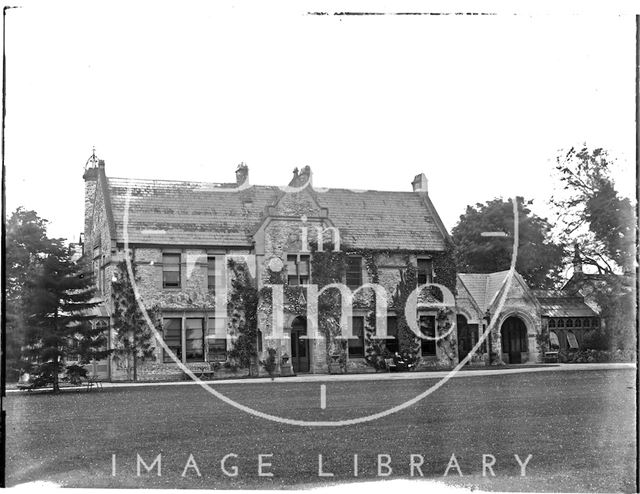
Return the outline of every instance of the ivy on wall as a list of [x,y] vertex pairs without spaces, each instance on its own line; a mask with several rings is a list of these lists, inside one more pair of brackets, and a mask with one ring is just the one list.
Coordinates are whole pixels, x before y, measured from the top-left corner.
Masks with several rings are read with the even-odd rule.
[[239,262],[233,259],[228,259],[228,265],[231,275],[231,289],[228,297],[227,310],[232,334],[237,337],[232,348],[228,353],[230,367],[236,367],[249,368],[251,375],[257,363],[257,320],[258,292],[245,262]]
[[[341,334],[340,319],[342,307],[341,295],[337,289],[324,291],[318,298],[318,329],[325,337],[327,362],[331,362],[336,356],[342,370],[346,373],[347,351],[347,341],[338,338]],[[333,246],[329,246],[327,250],[317,251],[317,245],[311,245],[312,254],[311,259],[313,282],[317,285],[319,290],[329,284],[342,282],[346,269],[346,253],[342,251],[334,252]]]
[[[351,255],[362,256],[369,280],[375,284],[379,283],[379,267],[376,259],[398,256],[399,252],[362,249],[355,249],[344,245],[342,251],[334,252],[332,246],[325,245],[325,250],[319,252],[316,245],[310,244],[313,283],[320,289],[330,284],[343,282],[346,269],[347,257]],[[405,362],[414,363],[419,360],[420,340],[408,326],[404,313],[405,302],[417,285],[417,268],[411,261],[413,252],[404,252],[401,259],[405,264],[399,271],[399,282],[391,299],[391,308],[397,308],[398,338],[399,351]],[[325,337],[327,362],[338,360],[343,372],[346,372],[348,342],[340,338],[342,330],[340,326],[341,307],[341,296],[339,290],[327,290],[318,297],[318,329]],[[362,290],[354,302],[354,308],[365,309],[365,362],[376,369],[385,369],[385,359],[391,357],[384,340],[374,338],[376,329],[375,294],[374,290]],[[284,271],[275,272],[266,267],[265,283],[273,285],[283,284],[285,308],[289,313],[306,316],[307,312],[303,287],[287,284]],[[435,282],[444,285],[455,295],[456,271],[452,247],[448,246],[444,252],[432,254]],[[271,288],[263,287],[257,295],[256,306],[270,324],[273,309]],[[455,335],[438,341],[443,356],[453,363],[456,357]],[[455,318],[455,311],[448,309],[437,317],[438,334],[443,334],[451,328],[451,317]],[[443,300],[437,289],[429,298]]]

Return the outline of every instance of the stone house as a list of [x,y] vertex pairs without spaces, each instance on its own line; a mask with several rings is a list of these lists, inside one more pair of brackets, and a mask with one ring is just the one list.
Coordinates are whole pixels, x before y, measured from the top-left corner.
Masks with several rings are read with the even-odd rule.
[[[138,274],[136,284],[144,308],[157,316],[158,333],[169,352],[154,340],[154,358],[146,360],[137,371],[140,379],[181,379],[183,372],[176,360],[193,370],[216,368],[216,376],[247,374],[230,355],[249,317],[242,305],[232,301],[238,295],[240,275],[229,266],[241,264],[257,296],[255,345],[262,360],[275,351],[276,373],[373,372],[381,356],[400,350],[398,339],[375,340],[372,336],[386,322],[387,335],[396,336],[400,308],[396,304],[403,273],[411,265],[415,273],[414,286],[436,282],[453,294],[447,308],[438,306],[432,292],[416,291],[416,330],[429,337],[413,341],[417,368],[451,368],[464,358],[481,338],[505,288],[506,273],[456,273],[451,240],[429,197],[426,175],[418,174],[412,182],[412,191],[400,192],[313,188],[311,168],[296,169],[287,187],[250,185],[248,166],[240,164],[233,183],[210,183],[107,177],[104,162],[93,157],[85,168],[85,220],[82,251],[91,262],[101,300],[99,324],[108,329],[111,348],[116,346],[113,327],[112,281],[127,249]],[[554,331],[551,342],[538,342],[543,331],[569,318],[595,325],[597,316],[576,294],[532,291],[517,272],[496,326],[472,360],[472,364],[529,363],[541,360],[541,349],[558,340],[560,348],[575,346],[570,331]],[[351,312],[334,328],[317,328],[328,320],[319,312],[315,321],[308,311],[315,299],[307,284],[321,290],[330,283],[342,284],[341,305],[351,300]],[[97,366],[103,378],[126,379],[129,362],[113,358]],[[340,256],[336,278],[322,281],[325,268],[318,261],[332,251]],[[348,340],[338,338],[347,326],[353,337]],[[379,309],[376,304],[385,295],[388,303]]]
[[[384,314],[376,314],[373,288],[356,289],[370,282],[384,287],[389,300],[397,289],[403,268],[414,266],[418,284],[439,282],[455,292],[455,279],[450,238],[429,197],[425,174],[416,175],[410,192],[361,191],[313,188],[310,167],[295,171],[287,187],[250,185],[247,165],[238,166],[235,182],[222,184],[107,177],[104,162],[95,158],[88,161],[84,174],[85,196],[84,254],[90,258],[105,312],[113,314],[112,283],[127,247],[139,277],[136,284],[145,308],[160,314],[162,338],[169,349],[187,368],[198,369],[215,365],[218,375],[234,374],[228,358],[244,316],[243,310],[233,312],[227,298],[236,278],[228,268],[230,259],[241,260],[251,275],[252,285],[263,294],[276,274],[284,279],[283,337],[275,337],[272,312],[258,311],[256,346],[263,360],[271,347],[276,351],[278,373],[283,362],[292,364],[293,372],[327,373],[331,359],[339,359],[342,372],[375,370],[367,359],[374,345],[370,337],[380,316],[386,318],[388,336],[396,334],[398,312],[390,301]],[[343,342],[317,331],[317,338],[306,338],[308,328],[305,307],[309,295],[305,288],[292,295],[291,288],[315,282],[319,274],[314,272],[314,250],[339,251],[343,256],[343,273],[338,281],[354,292],[352,313],[348,323],[354,337]],[[455,307],[447,315],[429,303],[429,295],[419,294],[417,309],[420,330],[433,339],[418,341],[418,367],[450,367],[458,362],[455,331],[438,341],[434,339],[443,327],[450,327],[455,320]],[[140,379],[180,377],[183,373],[172,357],[156,340],[154,359],[148,360],[138,369]],[[126,363],[112,359],[108,366],[108,378],[119,379],[126,377]],[[388,351],[397,351],[397,340],[382,340]],[[110,329],[110,345],[114,345],[114,333]]]

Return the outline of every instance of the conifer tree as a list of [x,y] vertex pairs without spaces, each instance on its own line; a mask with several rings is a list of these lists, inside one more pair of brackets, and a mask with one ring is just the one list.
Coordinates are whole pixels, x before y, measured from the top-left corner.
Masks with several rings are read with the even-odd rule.
[[46,234],[46,220],[40,218],[36,212],[19,207],[11,214],[6,223],[5,277],[6,289],[4,293],[4,300],[6,309],[5,316],[6,367],[7,373],[16,378],[20,370],[24,370],[27,366],[27,362],[23,358],[22,349],[29,343],[26,338],[26,326],[25,322],[27,305],[25,297],[28,282],[34,275],[40,263],[51,248],[51,243]]
[[28,283],[28,292],[27,339],[30,343],[26,352],[40,362],[40,373],[48,376],[53,383],[54,393],[59,391],[58,374],[62,371],[66,359],[69,353],[79,354],[81,364],[85,364],[94,359],[98,360],[106,358],[110,352],[106,347],[106,337],[101,329],[91,324],[93,317],[90,310],[100,303],[94,297],[95,289],[93,280],[83,259],[78,263],[71,261],[71,251],[57,238],[51,241],[49,253],[44,256],[33,277]]

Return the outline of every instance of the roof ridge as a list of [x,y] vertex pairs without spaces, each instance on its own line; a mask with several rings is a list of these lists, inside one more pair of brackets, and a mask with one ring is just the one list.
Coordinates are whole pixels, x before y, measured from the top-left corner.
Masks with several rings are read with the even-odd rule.
[[[197,180],[162,179],[135,177],[122,177],[108,176],[107,180],[125,180],[136,181],[159,182],[181,183],[188,184],[203,184],[215,186],[235,186],[235,182],[212,182]],[[385,193],[404,194],[419,197],[413,191],[399,190],[388,190],[362,189],[338,187],[320,187],[314,188],[311,186],[312,190],[319,194],[323,194],[323,191],[350,192],[357,194],[371,192]],[[248,188],[256,187],[261,188],[267,188],[271,189],[276,188],[281,188],[281,185],[250,184]]]

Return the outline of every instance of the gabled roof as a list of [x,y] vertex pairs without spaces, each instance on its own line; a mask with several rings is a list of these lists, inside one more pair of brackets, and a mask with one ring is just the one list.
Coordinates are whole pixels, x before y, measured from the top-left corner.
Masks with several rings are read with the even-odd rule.
[[509,271],[508,270],[494,273],[458,273],[458,281],[463,283],[467,290],[473,298],[483,313],[492,305]]
[[[153,244],[231,246],[251,246],[253,233],[263,220],[266,207],[274,205],[283,192],[276,186],[253,186],[241,191],[233,191],[234,184],[116,178],[107,178],[115,227],[115,239],[123,243],[123,223],[127,190],[131,190],[128,229],[129,242]],[[445,248],[447,234],[438,223],[437,213],[431,211],[418,192],[355,191],[343,189],[321,189],[312,192],[320,207],[328,208],[328,217],[339,230],[344,246],[357,248],[424,251],[439,251]]]
[[554,290],[534,290],[533,293],[538,300],[542,308],[542,315],[549,317],[596,317],[598,314],[589,307],[581,296],[570,296],[566,292]]

